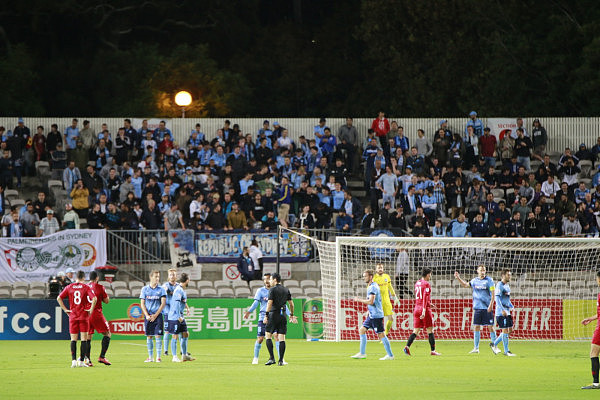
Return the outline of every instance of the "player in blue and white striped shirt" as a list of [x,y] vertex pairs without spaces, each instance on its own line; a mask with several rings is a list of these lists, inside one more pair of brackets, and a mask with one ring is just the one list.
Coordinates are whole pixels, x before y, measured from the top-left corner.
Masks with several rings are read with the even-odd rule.
[[[265,317],[268,300],[269,290],[271,286],[270,279],[271,281],[271,273],[264,273],[263,278],[264,286],[258,289],[254,297],[254,301],[249,309],[244,314],[244,319],[248,319],[253,311],[259,306],[259,316],[257,332],[257,339],[254,348],[254,355],[252,364],[258,364],[258,358],[262,343],[265,337],[265,329],[266,327],[263,321]],[[279,352],[279,341],[276,341],[277,352]],[[286,312],[289,312],[286,305]],[[276,339],[278,335],[273,335]]]
[[513,330],[513,321],[511,313],[514,309],[514,307],[510,300],[510,288],[509,283],[511,279],[511,272],[508,268],[501,271],[502,280],[497,283],[495,290],[495,297],[496,307],[495,314],[498,325],[502,330],[502,334],[495,340],[492,350],[497,355],[500,351],[497,346],[501,340],[503,343],[504,351],[504,355],[509,356],[516,356],[509,349],[509,335]]
[[479,345],[481,334],[481,326],[489,326],[491,345],[496,340],[496,336],[494,328],[494,316],[492,312],[494,303],[494,298],[493,294],[495,289],[493,280],[486,275],[486,267],[480,264],[477,268],[478,276],[467,282],[462,279],[457,271],[455,271],[455,277],[461,284],[465,288],[471,287],[473,291],[473,314],[474,336],[474,348],[469,353],[479,353]]

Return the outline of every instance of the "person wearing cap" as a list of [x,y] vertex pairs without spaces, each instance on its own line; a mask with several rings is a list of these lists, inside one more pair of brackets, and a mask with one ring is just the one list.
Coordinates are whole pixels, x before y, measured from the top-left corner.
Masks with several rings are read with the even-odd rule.
[[448,122],[446,119],[442,119],[439,123],[439,129],[443,130],[444,132],[445,137],[449,140],[451,140],[453,136],[453,134],[449,127],[448,126]]
[[483,131],[484,127],[483,122],[479,119],[476,111],[471,111],[469,114],[469,118],[470,118],[466,125],[465,130],[465,135],[468,135],[468,127],[473,127],[474,133],[477,137],[479,137],[483,135]]
[[20,139],[27,140],[31,135],[30,129],[26,126],[25,127],[24,121],[22,117],[19,117],[18,120],[17,125],[13,130],[13,136],[19,137]]
[[287,129],[283,127],[279,124],[280,123],[276,121],[274,122],[273,123],[273,136],[276,140],[277,139],[282,136],[283,131]]
[[590,150],[587,147],[585,143],[581,143],[579,147],[579,150],[575,153],[575,157],[576,157],[580,160],[587,160],[591,161],[593,166],[594,160],[595,162],[594,156]]
[[60,228],[58,221],[54,216],[54,212],[51,208],[46,213],[46,217],[42,219],[38,228],[38,232],[37,237],[47,236],[56,233]]
[[325,133],[324,132],[325,128],[327,128],[326,124],[326,120],[324,117],[320,117],[319,124],[314,127],[314,132],[315,138],[318,142],[323,137]]
[[262,134],[263,136],[271,138],[273,134],[273,132],[270,128],[270,123],[268,120],[264,120],[263,122],[263,126],[258,131],[258,136],[259,138]]

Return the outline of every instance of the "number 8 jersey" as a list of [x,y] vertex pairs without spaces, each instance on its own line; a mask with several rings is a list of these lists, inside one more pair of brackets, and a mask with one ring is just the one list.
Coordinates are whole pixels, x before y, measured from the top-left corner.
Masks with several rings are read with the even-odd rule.
[[68,297],[69,301],[69,308],[71,311],[69,315],[70,320],[87,320],[88,316],[87,312],[91,305],[88,301],[88,298],[93,299],[95,295],[92,289],[84,283],[76,282],[69,285],[60,293],[59,297],[63,299]]
[[426,309],[430,309],[431,305],[431,286],[429,282],[423,279],[419,279],[415,284],[415,311],[420,310]]

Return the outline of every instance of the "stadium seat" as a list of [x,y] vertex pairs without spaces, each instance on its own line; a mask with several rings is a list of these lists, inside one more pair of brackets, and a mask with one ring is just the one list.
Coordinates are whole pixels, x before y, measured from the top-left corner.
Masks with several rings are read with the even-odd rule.
[[552,287],[555,288],[567,288],[568,286],[567,282],[566,281],[558,280],[554,280],[556,281],[552,281]]
[[452,286],[451,281],[446,279],[443,279],[439,280],[435,280],[432,285],[433,287],[434,288],[439,289],[449,287],[447,288],[451,288]]
[[12,200],[17,199],[19,196],[19,194],[17,190],[10,189],[6,189],[4,192],[5,197],[10,201],[12,205]]
[[14,298],[23,299],[21,298],[26,298],[28,297],[28,293],[27,290],[23,289],[14,289],[11,293],[11,297]]
[[127,283],[123,281],[113,281],[111,285],[112,289],[115,290],[121,288],[127,289]]
[[111,288],[111,283],[106,281],[99,281],[99,285],[100,284],[105,287],[105,289]]
[[24,206],[25,204],[25,200],[21,199],[14,199],[10,202],[11,206],[19,207],[17,208]]
[[197,289],[196,282],[192,280],[191,279],[188,283],[187,289],[188,288],[192,288]]
[[12,285],[13,290],[18,289],[28,289],[29,287],[29,283],[27,282],[20,281],[18,282],[14,282]]
[[40,289],[45,291],[46,289],[46,282],[40,281],[34,281],[29,284],[29,289]]
[[542,288],[550,288],[551,286],[551,282],[548,280],[539,280],[537,281],[536,282],[535,287],[539,289]]
[[572,291],[566,287],[560,287],[557,289],[553,290],[554,294],[554,297],[557,297],[561,299],[565,299],[569,297]]
[[5,288],[10,289],[8,290],[12,289],[12,283],[5,281],[0,281],[0,289]]
[[201,297],[217,297],[217,292],[215,289],[211,288],[203,288],[205,289],[201,289],[200,292]]
[[580,160],[578,164],[578,165],[581,170],[580,177],[588,177],[593,166],[591,161],[589,160]]
[[574,290],[581,289],[586,287],[586,282],[583,280],[571,280],[570,283],[570,288]]
[[233,289],[227,287],[223,287],[218,289],[217,290],[218,296],[221,297],[232,298],[234,297],[234,293]]
[[114,293],[112,289],[109,287],[105,287],[105,290],[108,296],[110,297],[114,297]]
[[187,288],[186,291],[187,296],[192,298],[196,298],[200,296],[200,293],[198,289],[194,288]]
[[239,279],[237,279],[232,281],[232,286],[233,288],[240,287],[248,287],[248,283],[246,281]]
[[320,288],[322,287],[322,280],[317,280],[317,287]]
[[[357,280],[353,280],[352,282],[352,286],[355,288],[364,288],[366,285],[363,279],[359,279]],[[316,288],[316,285],[315,286]]]
[[59,180],[48,180],[48,186],[49,190],[53,190],[51,189],[56,188],[62,189],[63,187],[63,182]]
[[251,295],[252,294],[249,288],[245,287],[237,287],[235,288],[234,289],[235,297],[240,298],[245,298]]
[[30,289],[28,293],[28,297],[31,298],[41,299],[46,297],[45,292],[44,290],[38,289]]
[[571,293],[571,298],[576,299],[588,299],[592,297],[592,293],[589,289],[585,288],[577,288],[579,289],[572,290]]
[[302,293],[304,293],[302,289],[298,287],[290,287],[292,288],[288,288],[293,298],[294,297],[299,296],[304,294]]
[[114,291],[114,296],[117,297],[131,297],[131,294],[130,290],[125,287],[121,287],[119,288],[115,288]]
[[304,288],[311,287],[316,287],[316,283],[314,280],[306,279],[308,280],[304,280],[300,281],[300,287],[304,289]]
[[141,288],[145,286],[145,283],[140,281],[130,281],[129,284],[129,288],[132,292],[133,294],[134,290],[135,289],[138,293],[141,289]]
[[10,298],[11,292],[11,291],[9,288],[3,287],[1,288],[0,289],[0,298]]
[[494,198],[502,198],[504,197],[504,193],[503,189],[491,189],[491,193],[492,193]]
[[254,292],[259,288],[264,286],[264,284],[262,281],[254,280],[252,281],[250,281],[250,289],[253,293]]
[[456,297],[456,293],[454,288],[450,287],[443,287],[437,290],[433,290],[433,294],[440,293],[435,297],[447,298],[451,298]]
[[342,280],[344,279],[340,280],[340,287],[343,288],[350,288],[351,286],[350,287],[350,282],[346,280]]
[[215,280],[213,284],[214,288],[218,290],[218,289],[223,288],[230,288],[231,286],[231,282],[227,280]]
[[201,281],[196,281],[196,287],[200,290],[207,288],[213,288],[213,284],[212,281],[204,280],[199,280]]
[[308,297],[310,298],[321,297],[321,292],[319,289],[312,287],[308,287],[304,289],[304,294]]
[[283,282],[283,285],[288,288],[294,287],[298,287],[300,286],[298,280],[290,279]]
[[139,297],[139,296],[141,293],[142,287],[135,287],[132,289],[130,289],[131,296],[134,297]]

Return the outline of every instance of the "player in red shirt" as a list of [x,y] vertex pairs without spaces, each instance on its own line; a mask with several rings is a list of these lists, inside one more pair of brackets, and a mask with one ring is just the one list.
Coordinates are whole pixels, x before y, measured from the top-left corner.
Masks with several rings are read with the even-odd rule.
[[[58,303],[65,313],[69,314],[69,328],[71,339],[71,348],[72,362],[71,367],[87,367],[88,365],[84,363],[84,359],[87,349],[87,344],[89,327],[88,320],[96,304],[97,299],[91,288],[85,284],[85,273],[78,270],[76,282],[70,284],[61,292],[57,298]],[[78,363],[76,353],[77,342],[79,333],[81,336],[81,340],[80,359]],[[68,297],[69,301],[69,309],[66,308],[63,299]]]
[[427,331],[431,350],[431,356],[438,356],[442,355],[435,350],[435,340],[433,332],[433,320],[431,310],[432,306],[431,299],[431,286],[429,282],[431,280],[432,272],[431,268],[424,268],[422,271],[422,278],[415,283],[415,307],[413,313],[413,322],[414,328],[413,333],[409,336],[406,347],[404,349],[404,353],[410,356],[410,346],[423,329],[424,327]]
[[103,315],[102,308],[102,303],[108,304],[109,300],[109,297],[105,290],[104,286],[98,283],[99,279],[99,275],[96,271],[92,271],[89,276],[90,282],[88,285],[96,295],[97,301],[89,320],[89,332],[87,348],[87,357],[88,365],[92,366],[91,359],[91,339],[95,331],[103,335],[100,355],[97,361],[106,365],[112,365],[105,357],[110,342],[111,334],[108,323]]
[[[582,387],[582,389],[600,389],[600,383],[599,379],[600,365],[599,359],[600,349],[600,325],[597,324],[591,343],[590,356],[591,360],[592,370],[593,383],[590,385]],[[598,294],[597,301],[597,314],[594,316],[586,318],[580,322],[584,325],[587,325],[591,322],[595,320],[600,321],[600,294]],[[599,287],[600,285],[600,270],[596,274],[596,281]]]

